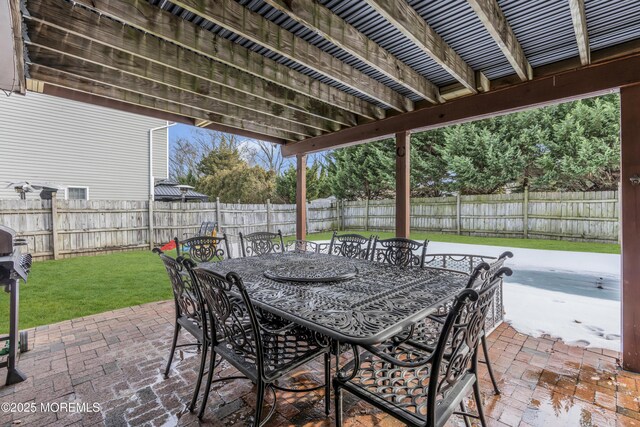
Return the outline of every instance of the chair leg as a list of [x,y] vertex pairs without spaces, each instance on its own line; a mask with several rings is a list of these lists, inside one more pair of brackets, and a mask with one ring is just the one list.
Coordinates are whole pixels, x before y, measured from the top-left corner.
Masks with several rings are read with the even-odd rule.
[[[467,416],[463,415],[462,416],[464,420],[465,424],[466,427],[471,427],[470,421],[469,420]],[[462,412],[465,413],[467,412],[466,408],[463,401],[460,402],[460,407]]]
[[207,375],[207,379],[203,396],[203,398],[198,415],[198,418],[201,419],[203,418],[207,403],[212,382],[213,372],[215,368],[216,353],[212,348],[211,353],[209,367],[209,371]]
[[336,427],[342,427],[342,391],[340,387],[334,382],[334,401],[335,413]]
[[494,389],[496,395],[500,395],[500,391],[497,384],[492,367],[489,356],[488,348],[486,340],[486,337],[483,333],[481,340],[484,355],[485,363],[487,367],[489,375],[493,385]]
[[[265,393],[266,389],[264,382],[260,379],[258,380],[257,389],[256,403],[255,412],[255,419],[253,425],[255,427],[259,427],[261,419],[263,406],[264,406]],[[275,400],[274,403],[275,406]]]
[[[196,384],[191,402],[189,406],[189,411],[193,413],[202,382],[203,377],[206,364],[206,358],[208,350],[208,345],[205,344],[202,349],[200,367],[198,374],[198,378]],[[215,358],[215,354],[212,350],[212,357]]]
[[164,377],[166,380],[169,376],[169,373],[171,365],[174,355],[177,343],[179,333],[181,328],[180,324],[176,322],[174,330],[174,332],[171,350],[166,368],[164,373]]
[[329,415],[330,411],[331,397],[330,392],[331,394],[331,371],[330,354],[325,352],[324,357],[325,383],[325,415]]
[[475,401],[479,419],[482,427],[486,427],[487,425],[484,413],[482,401],[480,391],[479,383],[477,380],[474,384],[473,388]]

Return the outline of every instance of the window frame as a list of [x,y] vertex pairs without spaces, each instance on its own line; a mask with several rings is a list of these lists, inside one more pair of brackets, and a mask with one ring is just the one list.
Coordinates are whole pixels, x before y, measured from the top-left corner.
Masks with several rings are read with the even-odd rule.
[[[90,200],[90,198],[89,187],[87,186],[74,185],[70,185],[65,187],[65,200]],[[83,189],[85,190],[86,198],[84,199],[69,199],[69,189]]]

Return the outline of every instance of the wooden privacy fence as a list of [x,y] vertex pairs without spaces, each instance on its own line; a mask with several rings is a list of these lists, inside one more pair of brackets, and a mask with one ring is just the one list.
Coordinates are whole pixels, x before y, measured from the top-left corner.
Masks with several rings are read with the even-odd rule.
[[[559,239],[616,243],[619,239],[619,207],[617,191],[586,192],[526,192],[522,193],[411,199],[411,230],[489,236]],[[384,231],[395,231],[395,200],[340,202],[339,216],[341,228],[359,230]]]
[[[202,221],[217,221],[234,242],[239,232],[247,233],[269,230],[274,232],[279,229],[286,235],[295,234],[295,205],[249,204],[154,202],[150,206],[148,201],[74,200],[0,200],[0,224],[13,228],[23,237],[27,238],[29,249],[36,259],[61,258],[78,255],[148,248],[166,243],[176,236],[180,237],[197,232]],[[308,228],[310,232],[334,229],[337,225],[335,203],[325,202],[308,205]],[[154,238],[149,242],[150,234]]]
[[[279,229],[286,235],[295,235],[295,205],[275,204],[176,203],[139,201],[73,200],[0,200],[0,224],[13,228],[28,240],[30,250],[37,259],[70,257],[77,255],[146,248],[166,243],[174,237],[196,232],[202,221],[217,221],[223,230],[235,241],[239,232],[247,233],[268,230],[275,231]],[[411,209],[411,230],[475,235],[564,239],[587,241],[616,242],[618,238],[618,220],[619,210],[616,191],[582,193],[533,193],[413,199]],[[316,202],[307,205],[307,227],[309,233],[338,229],[381,231],[393,231],[395,226],[395,205],[393,200]]]

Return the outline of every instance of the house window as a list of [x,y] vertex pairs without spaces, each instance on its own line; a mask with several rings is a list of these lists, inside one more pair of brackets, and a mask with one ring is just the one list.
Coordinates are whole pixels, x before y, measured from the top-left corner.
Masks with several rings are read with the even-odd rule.
[[67,187],[67,199],[72,200],[88,200],[88,187]]

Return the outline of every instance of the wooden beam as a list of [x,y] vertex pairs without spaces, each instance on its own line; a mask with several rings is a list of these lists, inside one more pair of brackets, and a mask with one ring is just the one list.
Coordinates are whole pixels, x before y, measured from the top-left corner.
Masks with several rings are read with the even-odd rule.
[[296,185],[296,238],[300,240],[305,240],[307,231],[306,228],[306,203],[307,199],[306,182],[306,155],[298,155],[296,166],[297,170],[296,174],[297,178]]
[[212,124],[212,122],[208,120],[195,120],[195,121],[194,125],[197,127],[205,128],[210,125]]
[[24,95],[26,92],[26,83],[25,66],[23,45],[22,22],[22,15],[20,11],[21,1],[19,0],[6,0],[9,2],[9,6],[11,17],[11,21],[12,35],[14,40],[13,43],[15,49],[14,56],[17,85],[17,90],[16,92]]
[[[70,100],[113,109],[130,113],[137,114],[157,118],[162,120],[191,125],[195,124],[192,118],[173,113],[160,109],[150,108],[129,102],[125,102],[88,93],[69,89],[65,87],[56,85],[49,83],[42,83],[42,93],[50,96],[54,96]],[[39,71],[37,68],[34,74],[38,75]]]
[[314,0],[265,0],[266,3],[279,10],[337,46],[405,88],[434,103],[439,103],[438,89],[434,84],[419,74],[388,51],[370,39],[364,34],[331,11],[331,10]]
[[365,95],[398,111],[413,111],[413,102],[385,85],[350,66],[328,53],[296,36],[291,32],[283,28],[241,5],[234,0],[218,0],[211,2],[196,0],[174,0],[173,3],[191,12],[227,29],[240,36],[259,44],[284,57],[300,64],[333,80]]
[[280,86],[194,52],[149,34],[134,29],[83,7],[74,7],[70,2],[52,0],[29,0],[30,16],[24,16],[28,27],[33,28],[33,20],[65,31],[147,60],[173,69],[181,73],[188,74],[273,103],[341,125],[350,126],[357,124],[357,118],[355,114],[297,92],[292,89]]
[[640,85],[626,87],[621,89],[621,227],[621,270],[622,274],[621,295],[622,321],[622,367],[633,372],[640,372],[640,261],[640,195],[640,186],[630,180],[635,177],[640,177]]
[[587,65],[591,63],[591,55],[589,43],[588,29],[587,28],[584,0],[569,0],[569,4],[573,23],[574,31],[576,38],[580,59],[582,65]]
[[335,131],[341,129],[338,124],[285,107],[229,88],[195,76],[177,71],[173,69],[92,41],[74,34],[68,34],[63,30],[53,27],[49,27],[40,22],[28,21],[30,39],[29,46],[37,46],[108,68],[170,86],[179,90],[210,98],[214,100],[240,108],[240,112],[247,110],[273,117],[277,120],[284,120],[316,129],[317,133]]
[[519,42],[496,0],[467,0],[470,5],[491,36],[500,48],[507,59],[522,81],[530,80],[532,77],[532,69]]
[[319,131],[295,123],[234,106],[205,96],[183,91],[174,87],[105,67],[35,45],[29,45],[30,58],[32,62],[81,77],[114,86],[114,87],[148,96],[218,114],[231,118],[239,118],[244,120],[248,123],[254,123],[301,136],[311,135]]
[[479,94],[453,100],[444,104],[431,106],[368,124],[361,125],[324,136],[311,138],[282,147],[282,154],[286,156],[322,151],[385,138],[402,131],[422,131],[510,113],[526,109],[608,93],[612,90],[640,82],[640,55],[635,55],[543,77]]
[[396,237],[409,238],[410,234],[410,132],[404,131],[396,134]]
[[[152,5],[144,0],[76,0],[76,8],[81,5],[106,16],[182,47],[258,77],[315,99],[338,107],[370,119],[377,119],[385,117],[384,110],[364,100],[321,82],[276,62],[226,39],[217,36],[205,29]],[[280,90],[276,87],[271,90]]]
[[457,80],[474,93],[477,92],[474,71],[425,21],[405,0],[364,0],[407,38],[420,48]]
[[44,93],[53,95],[51,85],[66,89],[65,93],[74,92],[81,93],[77,97],[84,102],[93,103],[104,106],[114,100],[116,105],[126,104],[131,105],[129,111],[135,107],[140,107],[140,114],[145,114],[153,110],[183,118],[183,120],[171,120],[183,122],[187,119],[189,124],[194,124],[194,119],[210,120],[220,126],[226,132],[271,142],[282,144],[288,141],[295,140],[298,136],[265,126],[201,110],[134,92],[120,89],[112,86],[87,79],[36,64],[31,63],[29,67],[31,77],[39,80],[46,81]]

